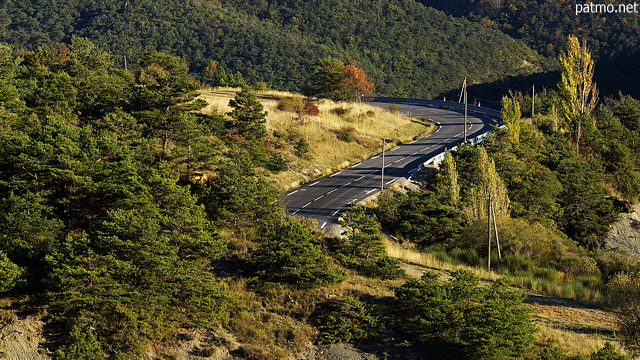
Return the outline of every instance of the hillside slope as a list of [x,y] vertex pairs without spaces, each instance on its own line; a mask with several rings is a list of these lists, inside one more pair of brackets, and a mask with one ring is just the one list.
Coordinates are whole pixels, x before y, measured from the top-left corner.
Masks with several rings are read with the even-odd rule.
[[331,55],[345,60],[351,56],[374,79],[379,93],[429,97],[460,86],[465,75],[475,82],[493,81],[510,75],[527,74],[538,71],[544,66],[542,58],[524,45],[500,32],[464,19],[456,19],[413,1],[374,0],[365,6],[356,0],[338,2],[331,0],[308,2],[282,1],[277,2],[236,0],[208,1],[189,0],[180,2],[171,0],[126,2],[116,0],[80,2],[65,0],[54,3],[34,0],[27,2],[6,1],[0,6],[0,41],[33,49],[43,44],[55,42],[69,42],[72,36],[87,37],[112,53],[121,67],[134,67],[141,54],[151,50],[167,51],[188,59],[192,70],[200,71],[212,60],[216,60],[233,72],[240,71],[249,82],[264,81],[279,89],[298,90],[306,84],[309,68],[317,59]]

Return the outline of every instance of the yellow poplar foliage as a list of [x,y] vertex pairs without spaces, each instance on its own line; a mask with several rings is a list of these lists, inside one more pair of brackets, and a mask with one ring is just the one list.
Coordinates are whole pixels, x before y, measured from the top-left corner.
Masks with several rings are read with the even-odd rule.
[[588,49],[584,43],[581,46],[576,36],[570,35],[568,38],[566,51],[561,52],[559,58],[559,68],[561,79],[558,85],[559,90],[562,100],[562,105],[563,112],[567,120],[575,120],[577,117],[590,114],[597,104],[598,100],[598,92],[596,85],[593,81],[594,67],[594,62]]
[[518,101],[514,99],[504,96],[502,99],[502,105],[501,114],[502,120],[504,124],[507,128],[507,133],[510,140],[514,143],[519,143],[520,134],[522,122],[521,119],[521,114],[520,105]]
[[479,146],[477,156],[477,169],[479,176],[479,183],[471,190],[471,204],[467,211],[471,219],[477,219],[488,216],[488,198],[490,194],[494,210],[497,217],[510,217],[510,202],[506,187],[496,170],[494,161],[490,159],[484,147]]
[[440,165],[440,172],[436,175],[437,179],[436,189],[435,190],[441,199],[447,201],[452,205],[457,205],[459,201],[460,187],[458,181],[458,174],[455,161],[451,153],[446,153],[444,159]]

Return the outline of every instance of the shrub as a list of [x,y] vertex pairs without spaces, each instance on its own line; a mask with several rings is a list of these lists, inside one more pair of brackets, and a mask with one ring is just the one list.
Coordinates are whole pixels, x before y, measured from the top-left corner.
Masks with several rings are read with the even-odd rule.
[[351,112],[351,108],[337,107],[331,110],[332,113],[342,117],[347,115]]
[[294,112],[298,114],[303,114],[305,111],[305,102],[303,98],[299,97],[286,97],[281,99],[278,103],[276,107],[279,110],[283,111]]
[[309,143],[303,138],[298,141],[298,142],[294,147],[299,156],[307,153],[309,152]]
[[332,344],[341,342],[356,343],[363,342],[371,339],[378,335],[384,327],[378,310],[372,305],[361,301],[353,297],[346,297],[344,298],[332,299],[318,305],[311,317],[312,323],[320,332],[320,340],[324,343]]
[[277,154],[276,154],[266,162],[265,167],[269,170],[275,173],[277,173],[281,171],[285,171],[289,169],[287,160],[282,157],[281,155]]
[[341,132],[338,136],[338,138],[339,140],[344,141],[348,143],[352,142],[354,139],[352,135],[348,132]]
[[489,287],[480,286],[480,278],[468,270],[459,270],[453,273],[453,279],[441,284],[438,280],[439,274],[427,271],[420,280],[414,279],[396,289],[396,296],[399,300],[404,311],[415,325],[416,331],[423,336],[449,346],[457,359],[501,359],[520,355],[523,350],[532,344],[536,328],[531,320],[531,311],[523,302],[525,296],[522,291],[511,288],[505,279],[498,280]]
[[313,102],[305,99],[304,106],[304,113],[305,115],[314,116],[318,116],[320,112],[320,111],[317,105]]

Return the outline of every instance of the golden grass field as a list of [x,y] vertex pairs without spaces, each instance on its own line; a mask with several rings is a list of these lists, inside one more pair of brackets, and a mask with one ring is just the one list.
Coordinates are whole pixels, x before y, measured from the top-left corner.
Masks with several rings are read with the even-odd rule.
[[[293,112],[277,110],[278,101],[283,98],[301,95],[277,91],[264,91],[257,94],[260,101],[268,113],[266,128],[272,134],[276,133],[279,137],[269,136],[264,142],[266,151],[280,153],[289,163],[290,170],[275,174],[265,174],[285,190],[329,174],[361,161],[381,151],[381,137],[388,140],[387,146],[391,147],[398,143],[407,142],[435,130],[435,126],[422,120],[402,115],[386,109],[359,103],[340,103],[327,100],[321,100],[317,102],[320,112],[319,116],[299,116]],[[226,113],[232,110],[228,105],[238,89],[228,88],[216,88],[201,91],[199,96],[210,103],[201,112],[208,114],[213,112]],[[309,144],[309,152],[301,156],[296,155],[293,146],[301,139],[305,139]],[[347,142],[339,139],[338,134],[348,132],[355,141]],[[337,115],[335,109],[341,110],[345,114]]]

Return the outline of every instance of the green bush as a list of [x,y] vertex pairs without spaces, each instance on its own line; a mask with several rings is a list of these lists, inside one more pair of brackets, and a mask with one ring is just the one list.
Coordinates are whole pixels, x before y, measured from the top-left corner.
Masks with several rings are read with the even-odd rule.
[[294,148],[299,155],[301,155],[305,154],[309,152],[309,143],[303,138],[298,141]]
[[372,305],[361,301],[353,297],[346,297],[344,298],[332,299],[318,305],[311,317],[312,324],[318,329],[320,333],[319,337],[322,342],[329,344],[342,342],[353,343],[357,343],[364,342],[373,338],[379,334],[383,328],[383,324],[381,316],[378,310]]
[[439,274],[434,272],[426,272],[421,279],[413,279],[396,289],[395,293],[409,322],[414,323],[414,331],[422,337],[447,346],[452,354],[451,358],[462,359],[503,359],[519,355],[533,343],[536,328],[531,319],[531,311],[523,302],[525,296],[523,292],[512,288],[505,279],[498,280],[489,287],[481,286],[479,277],[468,270],[459,270],[453,273],[453,279],[443,283],[439,282]]
[[351,108],[337,107],[333,109],[332,108],[331,113],[332,113],[342,117],[347,115],[351,112]]
[[276,154],[268,160],[265,166],[267,169],[275,173],[288,170],[289,168],[287,160],[283,158],[280,154]]
[[338,135],[338,139],[345,142],[349,143],[353,141],[354,141],[354,139],[352,135],[348,132],[342,132]]

